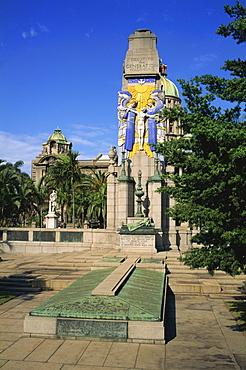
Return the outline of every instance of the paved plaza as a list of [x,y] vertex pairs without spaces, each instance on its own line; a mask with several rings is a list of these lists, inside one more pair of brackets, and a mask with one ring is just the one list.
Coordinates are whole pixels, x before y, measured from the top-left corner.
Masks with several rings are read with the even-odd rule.
[[[205,295],[181,293],[173,293],[169,288],[167,303],[166,330],[167,344],[133,343],[110,341],[62,339],[54,339],[23,336],[23,326],[24,318],[30,311],[56,293],[56,291],[44,291],[24,294],[0,306],[0,368],[4,370],[59,370],[100,370],[125,369],[148,370],[207,369],[227,370],[232,369],[246,369],[246,337],[243,333],[238,331],[235,321],[225,306],[225,302],[229,298],[224,294],[209,294]],[[49,264],[52,257],[54,263],[63,256],[37,255],[13,256],[7,254],[2,256],[3,260],[0,264],[0,273],[2,277],[7,270],[16,273],[20,270],[40,265],[44,266],[45,261]],[[101,256],[110,254],[109,250],[105,252],[101,251]]]

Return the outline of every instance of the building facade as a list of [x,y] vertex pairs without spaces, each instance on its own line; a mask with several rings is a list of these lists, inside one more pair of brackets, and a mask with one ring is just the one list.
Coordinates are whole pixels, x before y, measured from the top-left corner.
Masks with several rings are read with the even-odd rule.
[[[72,148],[72,143],[67,141],[66,137],[62,133],[61,129],[55,129],[53,134],[49,136],[47,142],[42,144],[42,152],[32,161],[31,176],[35,184],[37,185],[41,179],[46,173],[49,166],[53,164],[56,159],[56,155],[60,154],[63,155],[67,154]],[[79,164],[85,171],[89,169],[99,170],[103,171],[107,171],[109,163],[109,159],[107,155],[99,154],[93,159],[79,160]]]

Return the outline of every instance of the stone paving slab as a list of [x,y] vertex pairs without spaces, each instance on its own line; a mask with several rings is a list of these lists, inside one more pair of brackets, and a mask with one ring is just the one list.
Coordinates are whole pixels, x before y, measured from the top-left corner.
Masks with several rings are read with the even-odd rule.
[[142,344],[139,349],[138,358],[137,356],[136,366],[137,368],[146,369],[164,369],[165,348],[165,346],[161,345],[155,345],[155,346],[147,344]]
[[51,357],[58,349],[64,342],[64,340],[55,340],[57,341],[46,339],[33,351],[25,358],[25,361],[44,362],[48,361]]
[[85,365],[92,366],[102,367],[103,366],[105,361],[112,346],[112,342],[98,342],[94,341],[96,342],[90,342],[90,343],[85,350],[78,362],[78,364],[85,366]]
[[138,353],[139,348],[139,344],[133,343],[114,343],[111,347],[110,351],[104,364],[105,366],[112,367],[114,366],[115,368],[120,367],[134,368],[136,361]]
[[85,350],[88,346],[90,342],[88,341],[87,341],[66,340],[64,342],[50,358],[47,362],[68,364],[77,363],[79,359]]
[[15,333],[22,333],[23,331],[23,324],[19,324],[8,326],[6,324],[2,324],[1,326],[0,324],[0,333],[2,333],[2,334],[6,332],[6,333],[10,332]]
[[28,362],[24,363],[23,361],[8,361],[6,364],[1,367],[1,370],[59,370],[61,369],[63,365],[59,364],[42,363],[32,362]]
[[8,332],[2,333],[0,331],[0,340],[4,340],[8,341],[13,342],[17,340],[22,336],[23,332],[19,333],[12,333]]
[[43,339],[37,338],[21,338],[15,342],[11,346],[1,353],[0,354],[0,359],[1,359],[24,360],[38,345],[42,343]]
[[[242,351],[242,354],[246,355],[246,336],[238,331],[232,331],[227,327],[231,320],[235,323],[225,305],[223,300],[211,299],[206,296],[198,296],[176,295],[169,309],[175,308],[175,312],[176,332],[171,336],[169,341],[166,345],[165,369],[216,369],[243,369],[237,362],[235,357],[236,351]],[[244,358],[238,358],[243,364]],[[222,323],[222,319],[227,321]],[[224,334],[228,332],[228,337]]]
[[5,340],[0,340],[0,352],[1,352],[10,346],[11,344],[9,341]]

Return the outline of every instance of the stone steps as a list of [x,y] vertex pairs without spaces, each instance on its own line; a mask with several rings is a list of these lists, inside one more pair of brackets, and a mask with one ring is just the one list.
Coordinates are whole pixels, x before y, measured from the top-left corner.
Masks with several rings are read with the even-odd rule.
[[42,288],[33,286],[33,281],[35,281],[37,277],[38,276],[34,276],[27,274],[18,274],[14,275],[9,275],[9,277],[2,277],[0,280],[0,291],[8,292],[23,293],[37,292],[41,290],[41,289]]
[[42,273],[46,271],[52,272],[56,272],[58,271],[62,273],[77,271],[83,271],[90,270],[90,264],[86,266],[80,268],[75,266],[67,266],[64,264],[63,266],[47,265],[43,264],[39,266],[38,267],[38,268],[34,270]]
[[205,268],[195,269],[193,270],[183,264],[178,259],[180,256],[179,252],[172,250],[166,252],[166,257],[165,262],[167,267],[169,283],[170,287],[174,293],[214,294],[235,295],[240,295],[240,288],[243,284],[244,279],[245,281],[245,276],[240,276],[232,277],[224,272],[222,271],[217,271],[212,277]]
[[30,287],[26,287],[8,286],[0,286],[0,291],[3,292],[20,293],[18,294],[25,293],[32,293],[41,291],[41,288]]
[[[1,263],[1,274],[0,278],[12,276],[12,280],[13,286],[16,291],[18,281],[26,279],[26,286],[22,285],[17,288],[28,291],[34,288],[45,290],[61,290],[85,274],[92,270],[111,267],[116,267],[120,264],[116,262],[111,262],[101,261],[102,257],[114,257],[121,258],[134,256],[133,252],[130,254],[119,252],[112,250],[105,254],[98,250],[90,253],[76,253],[56,254],[51,257],[43,256],[34,256],[30,263],[30,257],[25,255],[19,256],[9,255],[7,260]],[[206,269],[200,269],[192,270],[187,266],[183,265],[178,259],[180,253],[176,250],[159,252],[158,254],[141,254],[141,259],[146,258],[160,258],[164,260],[167,266],[169,284],[174,293],[191,294],[211,294],[240,295],[240,287],[246,279],[245,276],[237,276],[233,278],[224,272],[217,271],[214,276],[210,276]],[[138,267],[158,270],[162,269],[164,265],[151,263],[139,263]],[[6,281],[5,288],[12,289],[12,285]]]

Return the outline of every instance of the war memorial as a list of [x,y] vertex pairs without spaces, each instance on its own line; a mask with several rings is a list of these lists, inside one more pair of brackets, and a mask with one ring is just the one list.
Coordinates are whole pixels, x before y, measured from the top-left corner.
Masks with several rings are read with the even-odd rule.
[[[89,247],[93,249],[100,248],[102,244],[107,247],[119,248],[124,251],[137,250],[156,252],[174,247],[186,251],[190,246],[191,230],[185,225],[179,225],[165,213],[172,204],[173,200],[166,194],[155,191],[163,185],[161,177],[165,170],[164,158],[158,157],[155,151],[155,144],[177,138],[183,135],[178,122],[161,117],[160,110],[164,107],[172,107],[181,103],[177,87],[167,77],[167,66],[162,63],[156,47],[157,41],[156,35],[148,30],[144,29],[137,31],[128,38],[129,45],[124,62],[124,66],[121,89],[118,93],[118,105],[115,110],[118,117],[118,145],[112,145],[107,156],[101,155],[94,159],[86,161],[81,161],[81,165],[109,172],[107,183],[107,215],[106,230],[84,228],[80,229],[66,231],[55,227],[58,223],[54,216],[48,215],[46,224],[47,230],[40,229],[3,231],[2,236],[3,241],[11,242],[16,251],[23,252],[53,253],[71,251]],[[51,157],[57,154],[65,154],[71,149],[72,143],[68,142],[60,129],[56,129],[43,146],[41,154],[32,161],[32,178],[36,184],[45,173],[52,160]]]
[[[107,186],[107,230],[110,230],[112,242],[126,255],[120,259],[114,258],[109,261],[101,259],[101,266],[108,267],[94,271],[84,276],[29,313],[25,320],[25,332],[38,335],[109,338],[128,340],[150,340],[160,342],[164,342],[164,318],[167,283],[165,265],[163,259],[147,259],[140,256],[145,252],[153,254],[163,249],[172,235],[167,228],[167,220],[164,209],[167,205],[163,196],[155,191],[162,185],[161,175],[164,169],[164,162],[155,153],[155,144],[165,141],[166,125],[159,112],[165,105],[165,91],[176,95],[168,99],[170,105],[180,103],[177,90],[173,84],[166,79],[166,67],[161,63],[156,46],[157,41],[156,36],[148,30],[139,30],[129,37],[129,47],[124,64],[122,90],[118,92],[118,148],[112,145],[108,154],[109,160],[108,170],[109,174]],[[55,228],[56,222],[54,210],[55,200],[55,190],[50,197],[49,212],[47,216],[47,229]],[[48,149],[44,144],[44,150],[60,152],[69,148],[70,144],[64,141],[65,149],[53,142]],[[171,135],[181,135],[175,126]],[[57,130],[54,134],[60,134]]]
[[[177,88],[167,77],[167,66],[162,63],[156,47],[157,37],[150,30],[136,30],[128,39],[129,45],[125,58],[121,89],[118,93],[118,104],[116,108],[118,120],[118,144],[112,144],[107,157],[100,155],[93,160],[86,161],[87,166],[108,171],[107,192],[107,229],[75,228],[57,229],[56,202],[55,191],[50,194],[49,211],[46,221],[46,228],[6,229],[1,231],[2,248],[7,254],[23,255],[22,261],[18,265],[17,279],[32,278],[32,286],[43,289],[43,298],[24,303],[24,328],[21,339],[13,344],[13,351],[7,349],[0,354],[0,361],[12,357],[18,359],[14,363],[21,366],[29,361],[36,366],[37,362],[47,365],[65,364],[63,369],[78,365],[78,369],[83,368],[107,369],[128,368],[160,370],[165,369],[201,369],[206,368],[239,369],[238,365],[245,362],[244,339],[237,332],[230,329],[231,321],[221,296],[234,294],[242,279],[232,281],[221,272],[216,273],[216,278],[209,277],[206,271],[191,272],[176,259],[181,253],[189,248],[192,232],[186,224],[179,225],[165,213],[173,201],[167,195],[156,191],[163,184],[161,176],[165,170],[164,158],[158,156],[155,151],[155,144],[183,136],[179,123],[164,119],[159,112],[163,107],[172,107],[181,102]],[[39,180],[49,165],[49,154],[67,153],[71,148],[71,144],[57,128],[43,145],[42,153],[32,162],[32,176],[35,182]],[[33,341],[33,352],[17,347]],[[37,259],[33,257],[33,266],[24,255],[38,255]],[[15,258],[9,262],[9,271],[13,268]],[[169,301],[165,300],[169,289]]]

